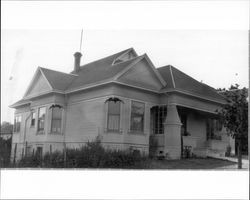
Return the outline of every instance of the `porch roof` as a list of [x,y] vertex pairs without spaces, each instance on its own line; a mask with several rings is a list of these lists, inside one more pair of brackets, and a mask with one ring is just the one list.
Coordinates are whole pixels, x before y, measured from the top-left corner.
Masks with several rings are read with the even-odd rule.
[[161,75],[167,83],[166,87],[165,87],[160,91],[165,92],[171,91],[182,92],[192,95],[196,95],[202,98],[206,99],[210,99],[219,102],[223,104],[226,103],[226,99],[221,95],[213,88],[207,85],[196,80],[174,67],[170,65],[162,67],[156,69],[161,73]]
[[205,110],[193,108],[183,106],[177,105],[178,113],[181,114],[186,114],[191,113],[196,114],[201,116],[205,116],[211,118],[218,118],[218,114],[216,112],[212,112],[208,110]]

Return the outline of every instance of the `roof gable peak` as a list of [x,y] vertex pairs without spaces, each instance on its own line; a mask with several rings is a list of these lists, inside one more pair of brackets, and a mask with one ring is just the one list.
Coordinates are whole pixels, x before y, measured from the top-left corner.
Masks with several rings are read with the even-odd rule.
[[[80,66],[79,72],[78,73],[82,70],[91,65],[93,65],[103,62],[107,62],[105,61],[111,62],[108,64],[112,65],[112,64],[116,58],[117,58],[123,54],[127,52],[133,51],[131,52],[133,52],[137,55],[134,49],[133,48],[129,48],[129,49],[124,50],[114,54],[98,59]],[[71,74],[75,71],[73,71],[69,73],[71,73]]]
[[47,78],[44,74],[43,72],[43,68],[39,66],[38,67],[27,89],[28,90],[26,90],[24,95],[23,98],[26,98],[29,93],[32,89],[33,86],[40,76],[44,79],[45,83],[47,83],[47,84],[49,88],[49,90],[53,90],[53,89],[50,83]]
[[132,59],[136,57],[138,57],[138,56],[134,49],[132,48],[129,49],[122,54],[117,57],[113,60],[112,65],[114,65],[118,63],[124,62]]

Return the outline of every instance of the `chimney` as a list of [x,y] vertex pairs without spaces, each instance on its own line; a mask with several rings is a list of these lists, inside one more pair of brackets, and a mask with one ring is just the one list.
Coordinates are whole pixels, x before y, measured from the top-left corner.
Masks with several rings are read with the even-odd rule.
[[75,58],[74,63],[74,72],[78,72],[80,68],[80,63],[82,54],[80,52],[76,52],[74,55]]

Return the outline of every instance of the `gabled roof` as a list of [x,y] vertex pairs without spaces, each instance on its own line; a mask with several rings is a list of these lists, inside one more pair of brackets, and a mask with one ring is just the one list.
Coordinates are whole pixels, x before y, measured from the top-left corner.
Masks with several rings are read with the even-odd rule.
[[70,91],[84,86],[96,83],[101,83],[113,78],[113,77],[124,69],[131,64],[137,60],[140,59],[140,56],[130,59],[126,61],[113,64],[113,61],[118,57],[126,52],[133,50],[132,48],[126,50],[110,56],[104,58],[90,63],[85,65],[81,66],[79,71],[76,74],[78,75],[71,84],[67,87],[66,91]]
[[[108,83],[112,81],[117,82],[117,78],[123,74],[138,62],[139,62],[143,59],[145,59],[158,79],[162,83],[162,88],[160,92],[166,92],[175,91],[185,93],[189,95],[195,95],[201,98],[206,99],[211,99],[217,102],[224,102],[225,99],[212,88],[204,84],[199,82],[172,66],[167,66],[156,69],[151,61],[147,55],[138,56],[133,48],[130,48],[123,51],[117,53],[95,61],[84,65],[80,67],[79,71],[75,72],[73,70],[70,74],[49,69],[38,67],[29,87],[25,94],[26,95],[29,90],[36,79],[39,72],[44,77],[50,88],[49,92],[57,92],[68,93],[94,86],[100,84]],[[25,98],[21,100],[10,106],[14,107],[26,104],[30,102]],[[119,62],[115,62],[118,58]]]
[[225,98],[221,95],[213,88],[207,85],[196,80],[174,67],[170,65],[162,67],[156,69],[161,73],[161,75],[167,83],[166,87],[162,88],[162,92],[169,91],[177,91],[187,93],[191,95],[194,95],[205,98],[221,102],[225,102]]
[[76,75],[64,73],[62,72],[56,71],[49,69],[40,67],[41,70],[44,75],[48,81],[51,86],[53,90],[59,90],[64,91],[68,86],[76,77]]

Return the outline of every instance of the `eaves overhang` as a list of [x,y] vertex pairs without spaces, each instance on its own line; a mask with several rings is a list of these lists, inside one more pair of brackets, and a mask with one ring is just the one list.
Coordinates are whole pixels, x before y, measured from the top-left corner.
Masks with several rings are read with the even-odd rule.
[[160,91],[161,94],[168,93],[177,93],[192,97],[197,98],[201,100],[207,101],[221,105],[225,105],[226,104],[226,100],[224,101],[222,100],[220,101],[216,99],[211,98],[206,96],[203,96],[198,94],[183,90],[178,89],[174,88],[176,89],[169,89],[162,91]]
[[9,106],[11,108],[17,108],[23,106],[28,105],[32,102],[30,101],[25,101],[23,102],[19,102],[21,103],[17,102]]

